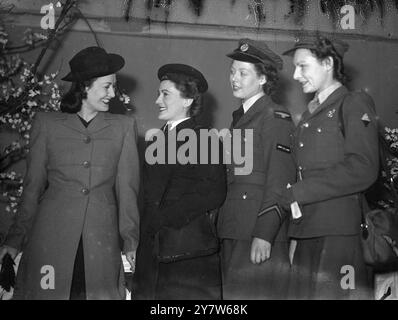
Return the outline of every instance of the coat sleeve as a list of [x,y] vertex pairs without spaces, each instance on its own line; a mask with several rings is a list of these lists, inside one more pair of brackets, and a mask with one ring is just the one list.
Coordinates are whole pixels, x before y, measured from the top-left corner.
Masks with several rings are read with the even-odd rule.
[[[211,149],[209,144],[208,155],[208,164],[183,165],[188,170],[192,170],[196,173],[187,177],[183,174],[179,175],[178,168],[174,173],[167,191],[165,204],[160,210],[160,215],[161,225],[176,228],[181,228],[189,223],[198,216],[214,209],[218,209],[224,202],[226,195],[226,169],[224,164],[220,161],[216,164],[211,164]],[[176,194],[180,194],[177,201],[168,201],[167,194]],[[222,144],[220,140],[219,149],[219,155],[222,155]],[[198,159],[200,159],[200,149],[198,152]]]
[[10,228],[5,241],[5,245],[21,250],[26,236],[30,230],[38,208],[39,200],[45,189],[47,182],[47,128],[45,114],[37,113],[32,124],[32,128],[30,134],[30,143],[29,152],[27,156],[27,168],[23,185],[23,192],[20,205],[14,221]]
[[137,200],[139,189],[139,183],[140,179],[139,172],[139,160],[137,146],[137,136],[138,138],[136,122],[134,118],[128,118],[128,127],[127,127],[121,152],[117,170],[116,183],[115,187],[118,204],[119,218],[119,231],[123,241],[123,252],[127,252],[136,250],[138,246],[139,236],[139,213]]
[[[378,174],[379,162],[377,121],[375,116],[373,100],[368,96],[357,93],[353,93],[346,97],[343,106],[343,115],[345,132],[344,147],[344,160],[327,169],[319,170],[319,174],[311,174],[311,176],[298,182],[292,187],[294,199],[300,204],[306,204],[330,199],[339,197],[364,191],[376,180]],[[365,121],[367,117],[370,122]]]
[[262,131],[263,152],[265,179],[264,191],[261,208],[258,214],[252,236],[266,240],[271,243],[273,243],[278,233],[280,228],[287,216],[287,212],[283,210],[279,201],[282,190],[286,189],[288,183],[293,184],[296,178],[296,173],[294,161],[290,151],[291,135],[294,126],[290,118],[272,118],[266,119]]

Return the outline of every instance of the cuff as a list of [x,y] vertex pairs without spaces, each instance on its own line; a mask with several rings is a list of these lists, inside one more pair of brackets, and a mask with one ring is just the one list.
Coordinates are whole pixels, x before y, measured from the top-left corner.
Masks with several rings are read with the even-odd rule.
[[261,211],[258,215],[257,219],[252,235],[254,237],[260,238],[265,240],[272,244],[273,244],[282,223],[282,217],[280,207],[275,205]]

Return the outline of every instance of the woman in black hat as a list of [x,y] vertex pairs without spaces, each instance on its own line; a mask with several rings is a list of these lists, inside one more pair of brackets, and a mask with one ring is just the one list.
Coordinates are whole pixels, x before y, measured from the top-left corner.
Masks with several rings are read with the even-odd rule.
[[[135,252],[138,245],[139,217],[136,201],[139,182],[139,164],[136,143],[136,124],[133,118],[108,113],[109,102],[115,95],[115,72],[123,68],[124,60],[120,55],[106,53],[104,49],[97,47],[89,47],[78,52],[70,61],[71,72],[62,80],[73,82],[70,91],[65,94],[61,102],[62,113],[37,113],[31,132],[30,151],[27,161],[28,166],[24,182],[24,190],[21,204],[16,220],[9,230],[0,258],[8,251],[14,259],[18,251],[23,251],[22,259],[19,267],[14,297],[18,299],[123,299],[125,295],[123,267],[121,257],[122,250],[134,269]],[[120,237],[124,243],[120,247]]]
[[256,299],[285,298],[286,294],[289,267],[286,222],[286,213],[280,206],[278,195],[287,184],[295,182],[295,170],[289,147],[290,143],[289,134],[294,130],[290,114],[286,108],[273,102],[271,96],[275,88],[278,75],[278,69],[282,69],[282,60],[262,42],[242,38],[237,49],[226,56],[233,58],[230,71],[230,82],[233,95],[240,100],[242,106],[233,113],[232,130],[240,130],[253,133],[253,140],[243,139],[247,143],[252,143],[249,147],[252,151],[252,171],[243,173],[239,172],[239,165],[234,163],[227,166],[228,191],[226,200],[220,211],[218,226],[219,235],[222,242],[223,299]]
[[[216,236],[214,222],[217,209],[224,201],[226,188],[224,167],[220,160],[211,163],[213,152],[221,152],[221,150],[211,150],[209,141],[203,141],[200,136],[200,131],[209,131],[204,127],[198,124],[196,118],[202,110],[202,94],[208,89],[207,81],[199,71],[188,65],[176,64],[169,64],[161,67],[158,72],[160,84],[156,103],[159,107],[159,119],[167,122],[147,146],[144,173],[144,187],[145,209],[142,219],[140,245],[137,252],[137,270],[135,275],[137,286],[135,295],[137,299],[221,299],[221,281],[218,251],[218,240]],[[180,154],[180,148],[189,145],[189,162],[185,161],[186,152]],[[150,150],[157,145],[154,158],[158,156],[158,161],[153,161]],[[187,134],[184,139],[175,139],[184,133]],[[160,154],[166,155],[162,160]],[[174,143],[176,148],[171,148]]]

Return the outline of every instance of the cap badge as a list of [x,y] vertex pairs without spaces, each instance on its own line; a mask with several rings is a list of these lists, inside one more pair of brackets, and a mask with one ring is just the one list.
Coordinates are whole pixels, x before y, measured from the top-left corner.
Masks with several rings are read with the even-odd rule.
[[245,52],[249,49],[249,46],[246,42],[244,45],[243,43],[240,47],[240,51]]

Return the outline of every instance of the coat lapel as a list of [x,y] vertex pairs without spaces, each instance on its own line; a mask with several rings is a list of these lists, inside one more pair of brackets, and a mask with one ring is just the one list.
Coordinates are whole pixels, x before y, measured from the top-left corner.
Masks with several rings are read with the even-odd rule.
[[77,114],[73,113],[74,114],[64,114],[66,115],[63,119],[63,125],[71,129],[85,134],[90,133],[94,133],[99,131],[109,126],[110,125],[109,120],[115,119],[115,116],[109,113],[105,112],[99,112],[95,117],[87,128],[83,125]]
[[251,106],[247,112],[243,114],[243,115],[237,123],[235,127],[233,128],[237,128],[242,127],[247,123],[249,123],[252,119],[256,117],[258,113],[262,112],[264,109],[264,105],[268,105],[271,101],[271,98],[267,95],[265,95],[260,98]]
[[69,113],[65,114],[66,117],[62,119],[63,121],[63,125],[71,129],[82,133],[86,133],[86,129],[80,120],[77,114],[75,113]]
[[335,103],[337,101],[343,96],[349,92],[345,86],[342,86],[337,89],[331,94],[329,96],[311,115],[307,109],[303,114],[303,116],[299,123],[306,121],[312,118],[321,112],[325,110]]
[[98,113],[95,118],[94,118],[90,124],[87,129],[89,133],[95,133],[109,126],[110,126],[109,120],[111,120],[115,118],[115,116],[109,113],[105,112],[98,112]]

